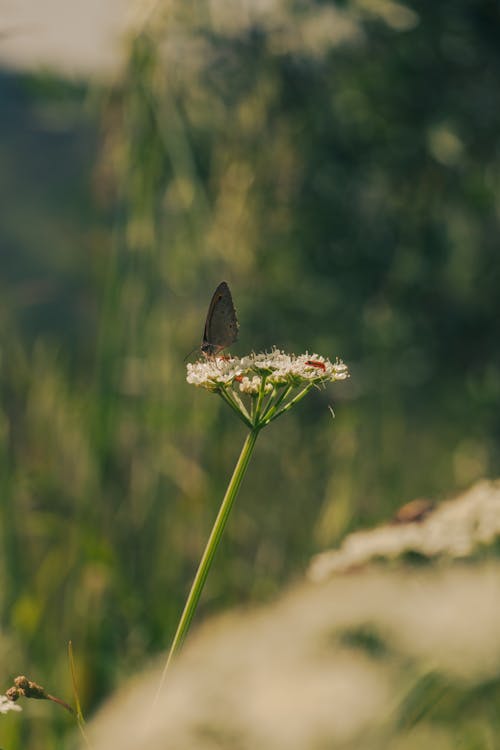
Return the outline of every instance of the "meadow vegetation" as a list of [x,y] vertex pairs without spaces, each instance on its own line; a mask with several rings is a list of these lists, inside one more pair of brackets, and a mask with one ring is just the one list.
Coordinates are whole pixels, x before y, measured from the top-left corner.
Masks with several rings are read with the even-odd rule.
[[[498,344],[500,265],[498,258],[500,179],[500,17],[492,0],[403,4],[385,0],[262,4],[164,1],[137,16],[127,38],[122,73],[111,83],[77,85],[45,76],[1,77],[6,106],[1,128],[0,213],[3,251],[0,370],[0,530],[0,651],[6,689],[16,674],[26,674],[66,700],[72,700],[66,642],[73,641],[82,702],[87,716],[143,662],[168,648],[195,569],[245,431],[223,404],[186,384],[185,355],[200,341],[207,304],[218,281],[230,283],[241,327],[235,354],[278,348],[344,358],[352,377],[339,387],[319,391],[263,433],[202,598],[198,621],[235,604],[265,602],[306,570],[312,554],[338,543],[347,533],[389,518],[400,504],[418,496],[439,500],[483,477],[499,475],[500,348]],[[0,717],[0,743],[4,750],[63,748],[74,727],[70,717],[50,704],[30,701],[23,712]],[[472,725],[462,747],[486,747]],[[457,701],[444,720],[453,723],[461,708]]]

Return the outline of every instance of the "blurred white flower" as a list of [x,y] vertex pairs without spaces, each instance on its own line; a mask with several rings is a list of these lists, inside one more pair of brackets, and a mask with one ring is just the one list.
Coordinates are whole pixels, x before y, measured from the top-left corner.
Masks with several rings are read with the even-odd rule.
[[0,695],[0,713],[5,714],[11,711],[16,711],[18,712],[22,710],[21,706],[8,699],[5,695]]
[[500,481],[493,482],[482,480],[457,498],[443,503],[413,521],[405,522],[400,519],[373,529],[357,531],[347,536],[338,549],[326,551],[313,558],[309,572],[310,579],[317,581],[323,580],[332,575],[361,567],[375,560],[396,559],[410,553],[415,553],[427,558],[467,558],[494,544],[500,537]]

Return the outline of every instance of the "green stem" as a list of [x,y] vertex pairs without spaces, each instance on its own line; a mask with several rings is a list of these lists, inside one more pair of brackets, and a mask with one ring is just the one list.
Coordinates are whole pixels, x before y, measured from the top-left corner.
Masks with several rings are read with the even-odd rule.
[[271,416],[266,415],[260,424],[262,427],[268,425],[272,421],[291,409],[295,405],[304,398],[307,393],[311,390],[314,384],[309,384],[301,391],[282,408],[275,412],[273,409],[270,410]]
[[263,412],[261,420],[264,424],[268,424],[284,399],[287,398],[290,393],[293,389],[292,386],[283,386],[283,390],[273,403],[269,402]]
[[260,413],[261,415],[261,409],[265,394],[265,390],[267,375],[263,374],[262,377],[257,399],[253,413],[253,424],[256,425],[259,423]]
[[253,423],[251,417],[242,401],[239,398],[236,393],[230,394],[228,389],[222,388],[217,390],[218,395],[230,406],[237,415],[248,427],[253,428]]
[[170,664],[180,649],[188,631],[214,557],[240,486],[248,465],[259,432],[259,428],[253,428],[248,434],[233,473],[201,559],[183,611],[162,673],[157,691],[151,707],[151,713],[156,704],[163,686]]

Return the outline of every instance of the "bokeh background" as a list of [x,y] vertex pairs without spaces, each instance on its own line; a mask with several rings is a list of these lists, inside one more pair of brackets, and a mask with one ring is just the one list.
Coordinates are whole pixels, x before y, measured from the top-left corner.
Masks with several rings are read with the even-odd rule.
[[[305,570],[312,553],[336,544],[348,531],[389,518],[398,506],[414,497],[442,498],[482,477],[499,475],[500,317],[500,10],[496,0],[423,2],[380,0],[238,2],[163,0],[116,5],[121,41],[111,62],[90,44],[85,65],[65,65],[47,57],[36,63],[2,53],[0,80],[0,391],[0,581],[2,678],[7,688],[16,674],[25,673],[59,696],[72,700],[66,642],[73,640],[82,702],[88,716],[128,674],[168,647],[199,557],[244,436],[244,429],[219,400],[186,384],[184,357],[200,340],[208,301],[221,278],[230,283],[241,324],[236,354],[273,347],[343,357],[353,377],[314,395],[262,434],[208,582],[198,619],[235,604],[268,600]],[[59,748],[73,729],[72,721],[50,705],[29,703],[22,714],[2,718],[0,739],[5,750]],[[18,50],[37,39],[40,26],[3,24],[0,48]],[[53,5],[45,8],[50,28],[68,21]]]

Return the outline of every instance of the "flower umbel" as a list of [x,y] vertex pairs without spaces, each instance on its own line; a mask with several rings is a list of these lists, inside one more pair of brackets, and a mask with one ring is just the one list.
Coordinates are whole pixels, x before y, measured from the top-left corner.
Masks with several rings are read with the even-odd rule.
[[320,387],[329,382],[344,380],[349,377],[347,366],[339,359],[332,363],[329,359],[316,354],[311,355],[307,353],[299,355],[287,354],[274,348],[270,353],[254,353],[241,358],[208,358],[187,365],[187,382],[214,392],[218,393],[248,426],[254,429],[264,427],[301,400],[312,387]]

